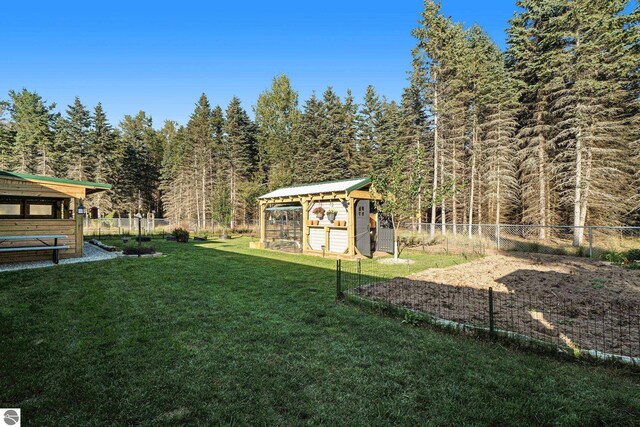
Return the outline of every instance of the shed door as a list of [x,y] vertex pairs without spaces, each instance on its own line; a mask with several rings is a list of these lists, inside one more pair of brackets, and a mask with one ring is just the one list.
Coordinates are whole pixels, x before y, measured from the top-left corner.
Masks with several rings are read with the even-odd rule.
[[376,249],[377,250],[389,253],[394,253],[394,234],[393,223],[391,217],[387,215],[378,214],[378,223]]
[[355,239],[356,247],[363,256],[371,257],[371,248],[370,225],[369,219],[370,209],[370,200],[358,200],[355,205],[356,214],[355,229]]

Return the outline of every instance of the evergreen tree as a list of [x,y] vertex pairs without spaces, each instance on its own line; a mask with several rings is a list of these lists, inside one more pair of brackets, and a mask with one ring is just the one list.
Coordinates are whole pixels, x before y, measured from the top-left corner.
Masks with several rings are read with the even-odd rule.
[[235,96],[227,108],[224,129],[226,156],[225,168],[229,191],[230,217],[230,227],[235,227],[238,219],[245,219],[242,214],[246,214],[247,207],[242,202],[241,194],[245,185],[250,182],[256,166],[257,136],[257,128],[241,105],[240,100]]
[[15,135],[11,127],[11,123],[8,118],[6,113],[9,105],[7,102],[0,102],[0,170],[8,170],[12,169],[12,159],[11,152],[15,143]]
[[322,138],[319,142],[323,155],[322,163],[323,169],[322,173],[323,179],[332,180],[343,179],[349,177],[348,164],[344,154],[346,147],[350,144],[348,127],[350,126],[346,108],[330,86],[323,93],[322,105],[323,109],[322,114],[324,123],[323,128],[323,134]]
[[507,32],[509,45],[507,53],[509,68],[517,83],[520,95],[521,110],[518,118],[519,124],[518,138],[519,142],[519,185],[521,189],[522,222],[532,224],[539,224],[539,238],[545,239],[547,235],[546,225],[554,222],[557,215],[556,205],[552,200],[557,201],[552,179],[554,174],[552,138],[553,123],[550,111],[549,85],[554,73],[552,65],[559,61],[555,56],[559,51],[553,47],[563,42],[550,24],[561,11],[565,0],[517,0],[516,4],[521,10],[510,22],[510,27]]
[[343,120],[342,139],[341,143],[343,154],[348,171],[347,173],[347,177],[357,177],[359,165],[358,166],[357,145],[357,116],[358,106],[355,102],[351,90],[347,90],[347,94],[344,101],[343,108]]
[[[444,78],[447,62],[447,47],[450,42],[450,34],[452,26],[451,20],[442,14],[440,1],[425,0],[418,27],[412,30],[412,34],[417,40],[417,44],[413,51],[413,61],[414,67],[417,71],[416,77],[424,91],[425,106],[433,118],[433,143],[430,152],[430,160],[432,165],[431,186],[431,201],[430,230],[431,238],[435,238],[435,229],[438,207],[436,203],[439,194],[449,185],[441,174],[444,162],[442,140],[446,123],[443,117],[443,92],[446,88]],[[440,214],[444,219],[444,209]]]
[[478,164],[478,169],[483,181],[477,198],[479,203],[477,222],[485,222],[481,212],[487,211],[487,220],[496,224],[517,220],[519,216],[519,195],[517,179],[517,143],[515,135],[517,129],[518,95],[515,83],[506,69],[503,54],[498,47],[482,35],[483,50],[486,54],[486,65],[477,80],[477,100],[480,117],[479,125],[482,142],[483,155]]
[[52,126],[56,115],[51,111],[55,108],[55,104],[48,105],[37,92],[29,92],[26,88],[19,91],[9,91],[10,103],[7,108],[10,113],[13,148],[10,153],[8,163],[13,165],[13,170],[24,173],[33,173],[47,175],[52,173],[51,155],[53,144]]
[[300,120],[297,136],[296,152],[294,160],[294,169],[295,178],[294,182],[300,184],[323,181],[326,180],[323,175],[324,164],[322,164],[325,154],[323,151],[323,145],[328,137],[324,115],[324,105],[313,92],[311,96],[305,103]]
[[212,117],[212,113],[209,102],[205,94],[202,94],[197,103],[194,111],[191,116],[186,128],[190,143],[187,155],[190,159],[190,171],[192,176],[189,180],[190,193],[193,194],[193,199],[198,227],[205,228],[206,224],[207,213],[210,209],[211,180],[209,163],[212,159],[212,153],[214,142],[214,133]]
[[342,143],[345,139],[344,132],[344,126],[343,107],[339,99],[332,89],[328,88],[324,93],[322,101],[314,94],[306,101],[300,121],[294,166],[295,182],[304,183],[333,180],[344,178],[347,167],[344,156]]
[[290,79],[283,74],[273,78],[271,89],[264,92],[259,96],[255,110],[256,123],[259,130],[259,150],[258,150],[260,166],[267,181],[269,188],[273,189],[292,183],[292,160],[295,154],[295,136],[300,114],[298,107],[298,94],[291,86]]
[[395,101],[388,102],[384,98],[382,104],[380,120],[378,132],[379,136],[379,141],[375,158],[374,167],[375,170],[383,170],[391,166],[391,146],[395,144],[405,145],[405,141],[400,138],[399,132],[401,120],[401,113],[400,108]]
[[449,197],[441,197],[441,226],[442,234],[446,233],[445,223],[449,222],[453,224],[452,232],[456,235],[461,215],[465,213],[466,209],[460,209],[460,199],[462,191],[466,188],[465,175],[466,164],[465,159],[469,145],[469,131],[473,124],[469,116],[472,97],[471,77],[472,52],[467,32],[463,29],[462,25],[456,23],[449,28],[447,50],[440,71],[441,88],[440,117],[441,134],[439,151],[440,169],[440,195],[449,194]]
[[[632,46],[638,44],[638,36],[633,40],[628,37],[627,18],[623,12],[629,0],[599,0],[591,1],[577,0],[571,2],[553,19],[554,29],[561,34],[562,43],[555,46],[558,62],[556,70],[563,78],[552,78],[549,91],[552,99],[551,110],[554,120],[554,142],[560,152],[557,157],[561,164],[557,184],[562,190],[562,199],[572,201],[572,223],[578,227],[584,227],[588,214],[591,222],[620,223],[631,208],[631,199],[623,196],[632,183],[633,171],[626,162],[619,162],[620,158],[629,158],[629,118],[633,111],[626,107],[636,101],[628,90],[629,78],[634,66]],[[574,245],[581,246],[585,231],[577,227],[574,231]]]
[[358,112],[357,119],[357,127],[358,131],[357,135],[355,163],[356,164],[355,175],[364,177],[372,175],[379,157],[382,152],[384,142],[381,137],[381,125],[383,105],[373,86],[369,85],[366,90],[363,101]]
[[188,167],[188,162],[185,155],[187,151],[188,141],[185,128],[172,121],[166,120],[160,132],[161,138],[163,142],[163,157],[161,171],[161,183],[160,188],[162,192],[162,198],[165,214],[170,218],[178,220],[190,220],[193,218],[191,206],[186,202],[190,195],[187,191],[188,185],[187,173]]
[[[93,125],[89,135],[91,149],[89,155],[92,160],[93,167],[91,173],[91,179],[97,182],[114,183],[117,179],[117,171],[116,167],[121,161],[121,154],[118,150],[117,143],[117,134],[109,122],[100,102],[95,107],[92,119]],[[106,192],[100,192],[90,198],[91,204],[99,209],[102,214],[106,214],[112,211],[114,206],[113,193],[110,191]]]
[[[509,65],[520,85],[522,109],[519,130],[521,166],[519,179],[522,189],[523,221],[544,224],[551,222],[571,222],[579,228],[588,222],[622,223],[632,206],[630,198],[622,196],[632,183],[633,167],[627,162],[620,163],[617,159],[630,156],[629,144],[633,139],[629,124],[634,121],[637,96],[632,90],[637,61],[638,36],[631,23],[633,18],[623,12],[630,2],[624,0],[587,2],[578,0],[569,2],[561,0],[529,1],[522,0],[517,3],[523,10],[512,20],[509,32]],[[584,233],[577,227],[574,234],[574,245],[581,245]],[[540,238],[546,237],[541,227]]]
[[125,115],[124,119],[120,122],[121,134],[120,140],[123,148],[122,161],[118,173],[119,178],[116,190],[121,203],[120,208],[130,213],[142,213],[159,209],[159,194],[158,190],[159,166],[156,162],[156,156],[155,149],[160,145],[161,140],[153,129],[152,124],[152,119],[141,110],[136,116]]
[[56,144],[56,150],[58,154],[65,153],[58,158],[61,164],[65,165],[66,172],[64,176],[71,179],[84,181],[92,178],[92,164],[95,157],[90,156],[91,151],[90,142],[91,115],[89,110],[83,105],[78,97],[75,97],[73,104],[68,106],[66,112],[67,116],[64,131],[65,138],[62,142],[62,146]]
[[227,217],[226,213],[223,214],[220,208],[219,197],[223,196],[229,192],[221,192],[219,188],[226,188],[227,182],[225,175],[225,167],[226,149],[224,145],[225,141],[224,133],[225,121],[224,112],[218,104],[212,111],[211,119],[212,133],[213,131],[212,147],[210,151],[209,170],[209,175],[211,180],[210,191],[212,218],[214,222],[220,222],[218,218]]

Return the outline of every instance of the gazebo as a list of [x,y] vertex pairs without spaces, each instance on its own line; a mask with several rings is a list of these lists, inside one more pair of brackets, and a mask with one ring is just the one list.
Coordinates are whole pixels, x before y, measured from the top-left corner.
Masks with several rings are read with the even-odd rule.
[[[4,171],[0,171],[0,249],[0,263],[22,261],[29,261],[50,258],[50,253],[45,248],[50,242],[45,240],[55,240],[58,246],[66,248],[59,251],[60,258],[82,257],[83,225],[82,219],[84,212],[82,201],[87,195],[111,189],[111,185],[107,184],[72,180]],[[30,247],[36,248],[32,251],[26,249]]]
[[260,242],[253,243],[253,247],[303,253],[343,255],[349,257],[362,256],[371,257],[374,251],[393,251],[393,229],[380,227],[380,223],[373,201],[380,201],[380,197],[372,187],[371,180],[367,178],[355,178],[344,180],[307,184],[281,188],[259,197],[260,211]]

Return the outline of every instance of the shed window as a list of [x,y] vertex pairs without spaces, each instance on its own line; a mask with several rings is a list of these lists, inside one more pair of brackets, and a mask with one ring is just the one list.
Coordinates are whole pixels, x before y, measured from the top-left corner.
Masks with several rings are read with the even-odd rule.
[[0,203],[0,216],[20,216],[21,214],[21,204],[17,203]]
[[7,219],[61,219],[62,208],[64,201],[51,199],[30,199],[4,198],[0,198],[0,218]]
[[28,215],[31,216],[52,216],[53,214],[53,205],[51,204],[29,204],[29,210]]

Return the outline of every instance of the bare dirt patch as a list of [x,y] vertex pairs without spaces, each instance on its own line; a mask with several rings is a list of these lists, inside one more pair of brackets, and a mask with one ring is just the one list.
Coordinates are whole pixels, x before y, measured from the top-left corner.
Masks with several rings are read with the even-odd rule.
[[608,302],[620,300],[640,302],[640,270],[630,270],[596,260],[585,258],[576,258],[552,255],[532,254],[516,254],[514,255],[492,255],[473,262],[442,269],[430,269],[407,277],[410,279],[440,283],[452,286],[461,286],[486,290],[491,287],[498,292],[523,293],[538,297],[561,297],[584,300],[591,302],[604,301]]
[[640,271],[627,269],[591,259],[535,254],[494,255],[472,262],[442,269],[431,269],[402,278],[362,286],[355,291],[360,296],[432,314],[439,318],[477,326],[487,326],[489,322],[488,289],[494,289],[494,315],[496,328],[518,333],[551,343],[574,348],[595,350],[640,358]]

